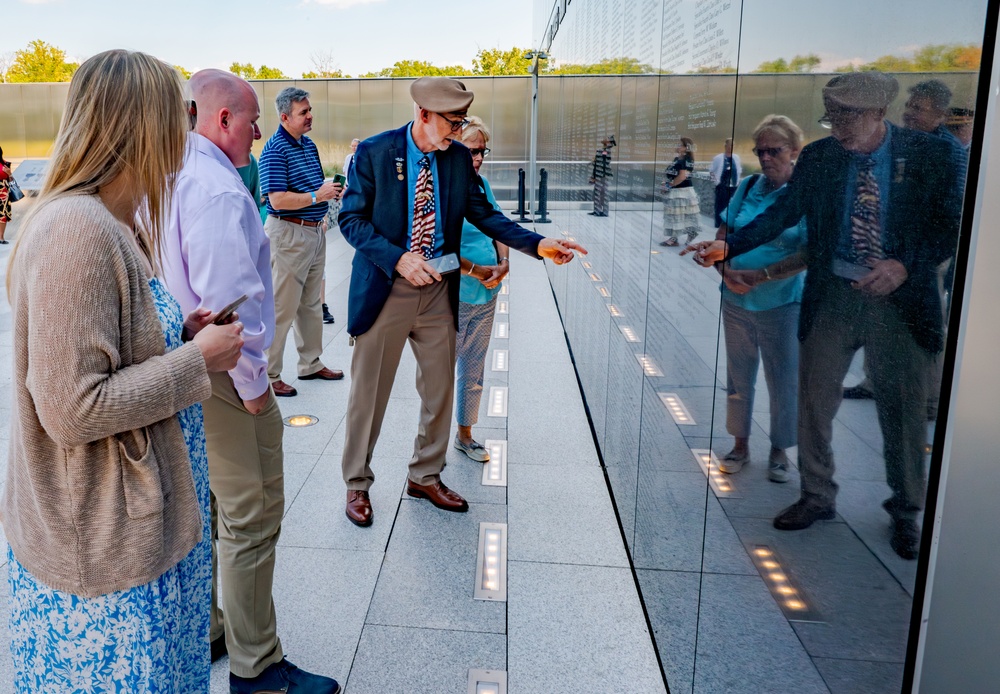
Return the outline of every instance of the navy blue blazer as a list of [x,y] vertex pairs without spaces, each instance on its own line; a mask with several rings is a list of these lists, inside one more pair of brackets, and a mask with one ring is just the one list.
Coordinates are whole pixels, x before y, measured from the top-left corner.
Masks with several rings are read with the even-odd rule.
[[[939,138],[892,125],[890,189],[881,196],[886,208],[885,251],[888,257],[899,261],[908,271],[908,280],[888,296],[919,346],[934,354],[943,348],[942,308],[937,278],[939,265],[954,254],[958,241],[966,168],[955,147]],[[728,235],[729,257],[745,252],[773,238],[805,216],[807,221],[807,271],[803,293],[798,339],[803,340],[810,331],[819,301],[833,282],[845,282],[831,271],[845,216],[845,190],[856,182],[847,180],[851,155],[831,136],[807,145],[802,151],[790,180],[774,204],[750,224]]]
[[[407,144],[406,139],[408,124],[396,130],[386,131],[358,144],[338,219],[343,236],[355,249],[349,295],[347,331],[352,336],[361,335],[371,328],[388,298],[393,282],[400,276],[393,270],[409,245],[408,181],[398,179],[397,158],[403,161],[402,171],[406,171]],[[543,237],[516,224],[494,209],[482,191],[467,148],[454,141],[448,149],[436,152],[437,174],[436,184],[441,204],[437,211],[444,235],[443,253],[460,253],[462,221],[467,220],[488,236],[537,258],[537,247]],[[457,328],[460,273],[454,272],[445,276]]]

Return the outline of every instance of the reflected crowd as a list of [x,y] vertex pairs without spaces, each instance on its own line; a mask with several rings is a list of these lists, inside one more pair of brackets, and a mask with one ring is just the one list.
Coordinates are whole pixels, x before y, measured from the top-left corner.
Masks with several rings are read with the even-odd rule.
[[[856,351],[864,349],[866,382],[857,388],[874,399],[883,439],[886,480],[893,494],[881,504],[891,519],[891,547],[902,559],[916,559],[920,542],[918,516],[923,509],[927,485],[925,454],[928,415],[934,418],[952,263],[958,239],[966,166],[963,144],[945,127],[951,94],[941,81],[931,80],[910,87],[901,127],[886,120],[887,111],[900,90],[894,77],[876,72],[858,72],[833,77],[823,89],[823,125],[831,130],[830,136],[801,147],[801,130],[785,117],[769,116],[752,134],[763,176],[745,181],[728,208],[717,239],[687,246],[699,264],[719,267],[724,279],[723,311],[728,363],[727,427],[736,444],[719,465],[722,472],[737,473],[746,461],[749,418],[758,359],[762,360],[771,398],[771,452],[768,475],[778,483],[788,478],[784,449],[797,442],[802,497],[774,518],[775,529],[798,530],[835,517],[838,485],[834,478],[833,422],[844,394],[843,384]],[[797,389],[787,382],[797,370]],[[790,423],[797,410],[797,435]],[[791,341],[796,329],[799,346]]]

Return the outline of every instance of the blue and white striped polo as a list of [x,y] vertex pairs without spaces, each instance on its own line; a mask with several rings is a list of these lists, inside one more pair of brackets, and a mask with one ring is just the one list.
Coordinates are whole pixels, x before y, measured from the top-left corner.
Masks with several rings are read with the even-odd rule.
[[321,221],[328,211],[328,202],[320,202],[295,210],[276,210],[272,205],[268,192],[284,192],[307,193],[315,191],[321,187],[324,181],[324,176],[316,145],[305,134],[297,141],[280,124],[277,132],[266,142],[259,159],[261,190],[266,199],[267,214],[282,217],[294,217],[309,221]]

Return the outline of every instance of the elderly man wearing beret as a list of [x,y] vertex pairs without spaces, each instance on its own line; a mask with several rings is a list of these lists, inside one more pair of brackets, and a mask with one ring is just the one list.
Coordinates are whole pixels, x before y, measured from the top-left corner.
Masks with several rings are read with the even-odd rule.
[[494,209],[483,193],[468,150],[458,139],[474,95],[455,79],[423,77],[410,84],[410,93],[414,101],[414,120],[401,128],[380,134],[359,143],[339,216],[340,229],[355,251],[350,285],[347,328],[354,341],[346,433],[342,464],[347,490],[346,517],[358,526],[369,526],[374,519],[368,491],[374,480],[371,461],[404,344],[409,341],[417,362],[416,388],[421,399],[421,415],[408,475],[407,493],[447,511],[465,512],[468,502],[440,481],[450,437],[460,273],[442,274],[437,263],[460,250],[462,221],[466,219],[491,238],[532,256],[564,263],[573,259],[573,250],[586,251],[574,242],[546,238],[522,228]]
[[858,348],[864,346],[883,438],[887,481],[893,495],[882,504],[892,519],[891,547],[904,559],[916,558],[920,534],[916,519],[924,504],[926,481],[924,468],[925,410],[931,361],[943,346],[942,306],[937,284],[937,267],[954,253],[960,221],[962,182],[950,165],[952,146],[941,139],[886,122],[886,110],[898,93],[897,80],[880,72],[838,74],[822,90],[826,112],[820,122],[831,129],[831,136],[805,146],[785,191],[768,211],[724,241],[704,242],[687,247],[703,265],[741,254],[775,237],[805,216],[808,229],[808,267],[800,317],[799,450],[801,499],[774,518],[776,529],[801,530],[820,520],[834,519],[838,484],[833,480],[832,424],[842,398],[842,381]]

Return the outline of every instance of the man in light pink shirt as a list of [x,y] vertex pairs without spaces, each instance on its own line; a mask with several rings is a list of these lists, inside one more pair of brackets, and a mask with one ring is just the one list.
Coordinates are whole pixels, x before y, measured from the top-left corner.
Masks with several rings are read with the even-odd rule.
[[244,327],[244,348],[235,370],[212,377],[213,397],[203,405],[213,505],[213,522],[218,532],[218,577],[221,583],[224,609],[220,615],[213,590],[212,631],[213,660],[228,648],[230,659],[230,686],[232,692],[297,691],[335,694],[341,690],[335,680],[304,672],[285,660],[277,633],[272,588],[276,546],[284,507],[282,417],[268,380],[266,353],[276,329],[269,246],[256,204],[236,169],[249,165],[252,142],[260,137],[258,99],[249,83],[221,70],[202,70],[189,81],[195,130],[190,134],[183,168],[178,177],[163,248],[163,268],[166,284],[186,312],[202,307],[216,312],[244,294],[249,298],[237,310]]

